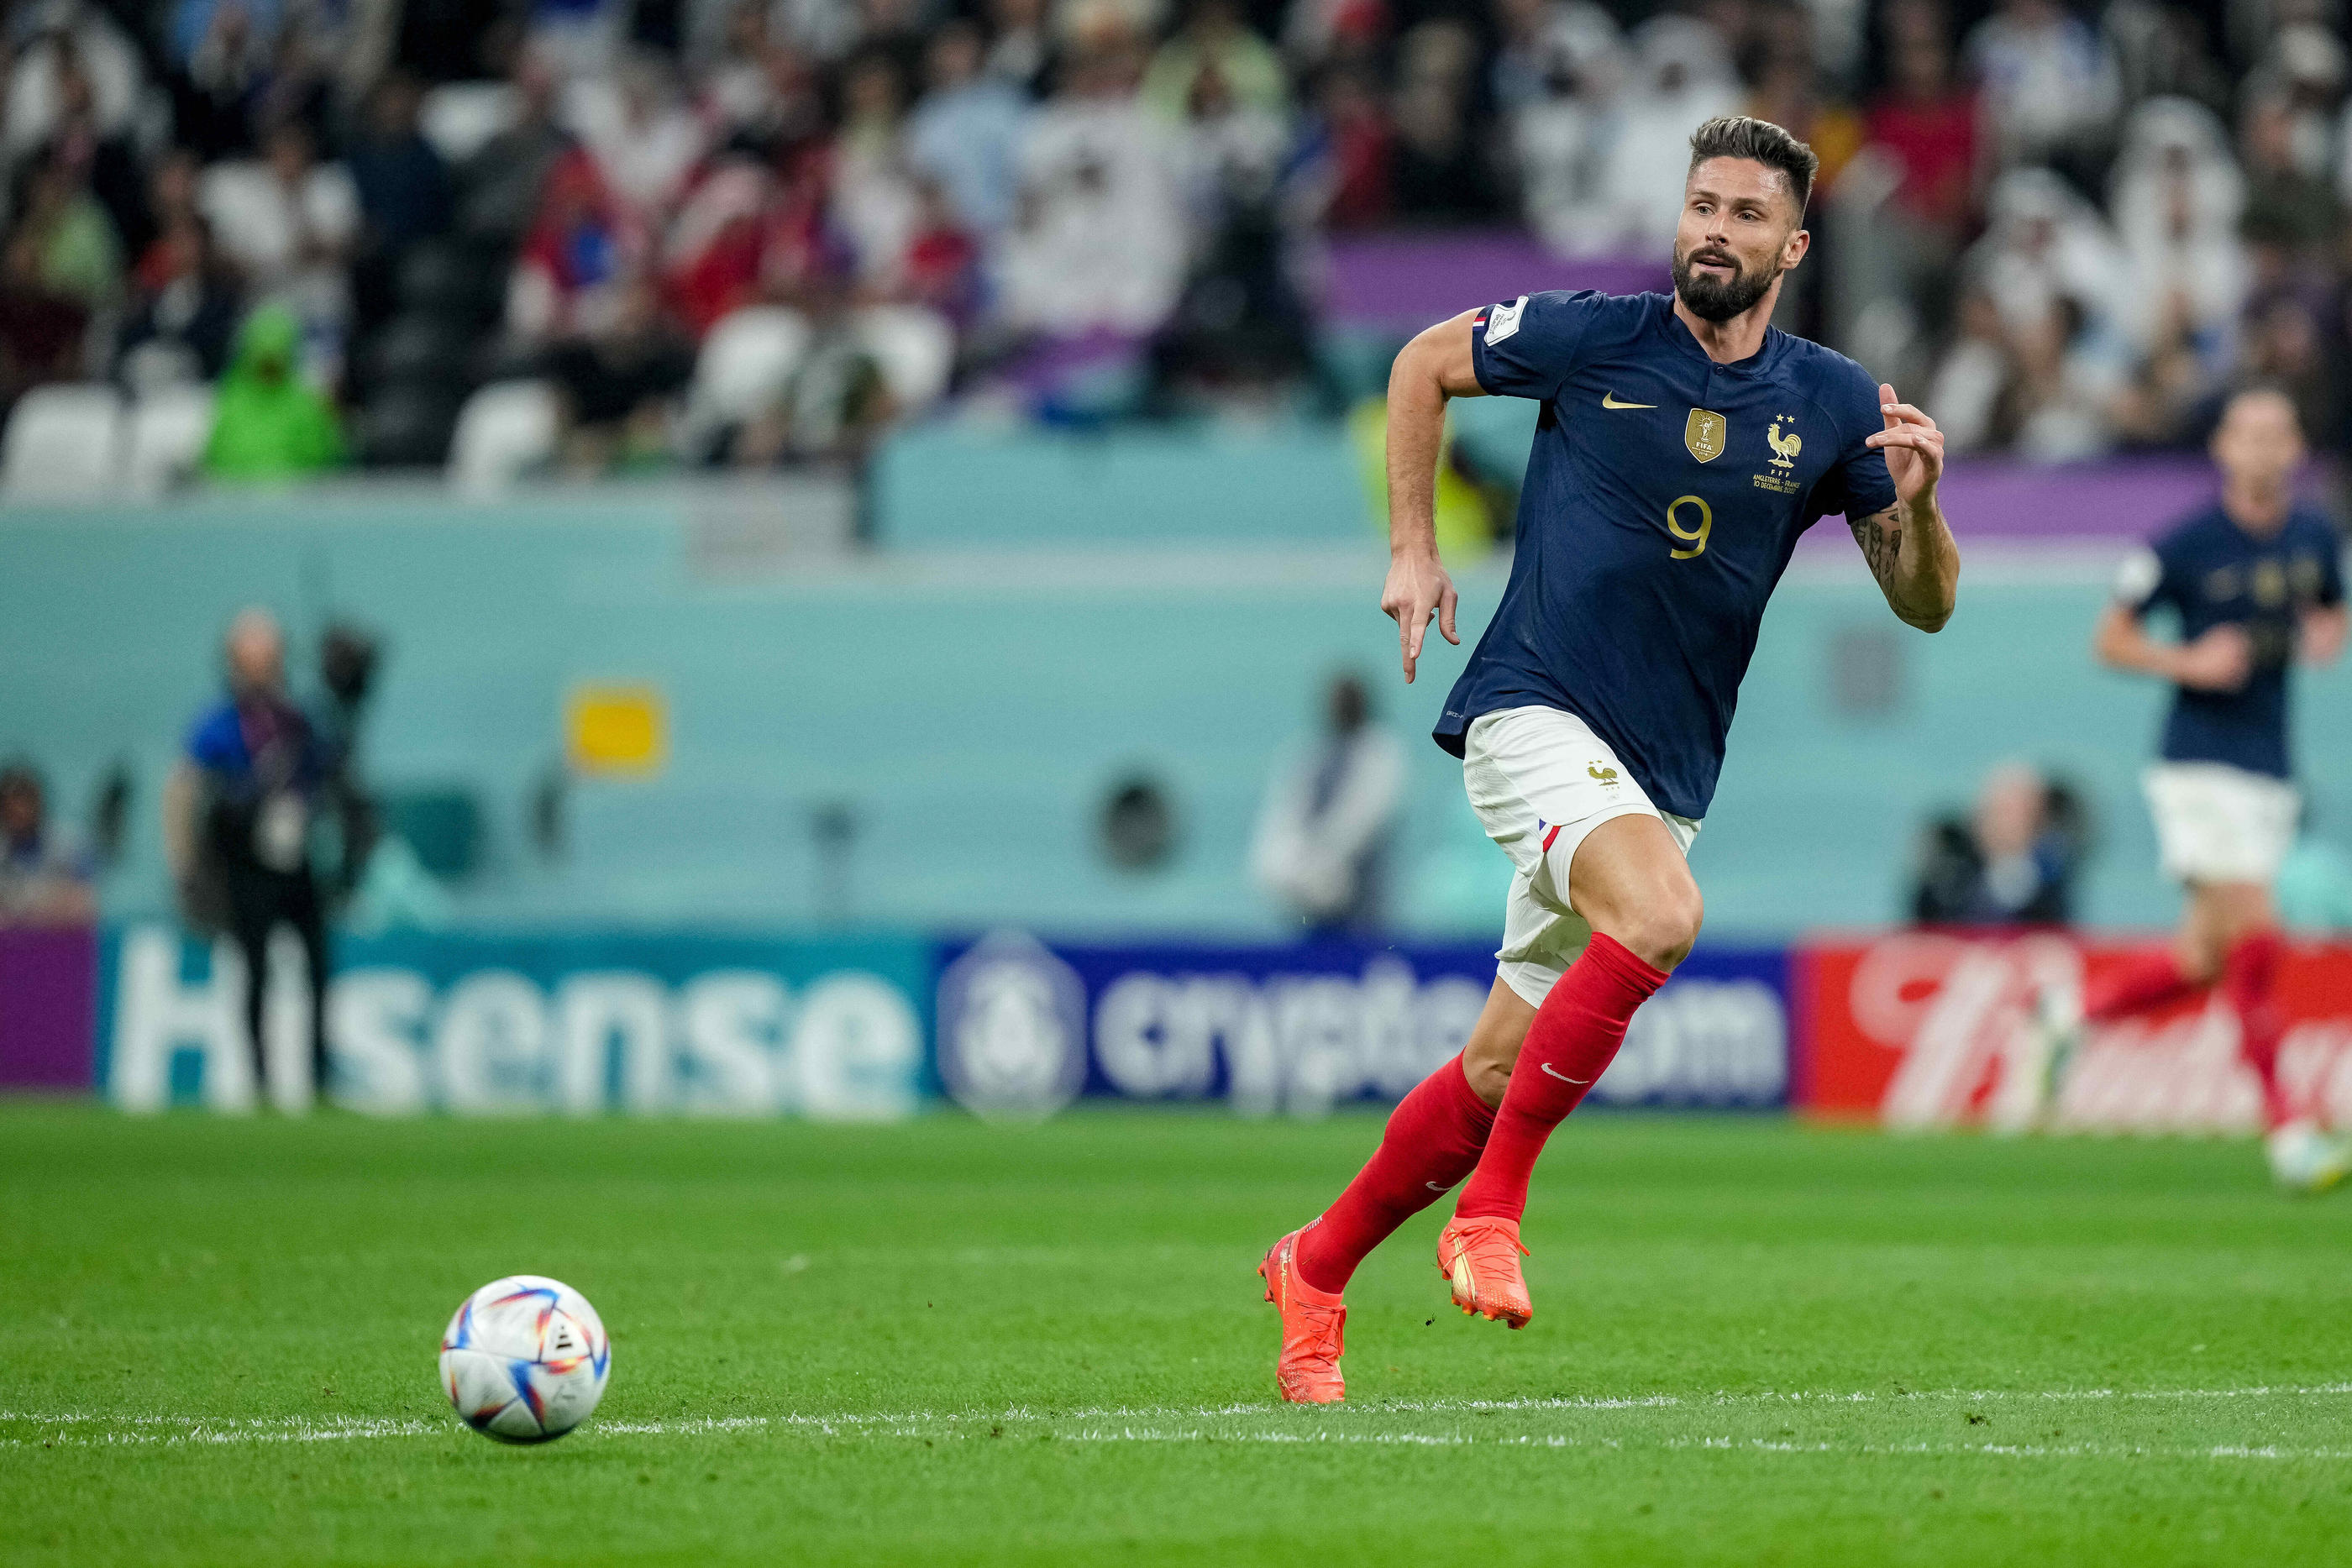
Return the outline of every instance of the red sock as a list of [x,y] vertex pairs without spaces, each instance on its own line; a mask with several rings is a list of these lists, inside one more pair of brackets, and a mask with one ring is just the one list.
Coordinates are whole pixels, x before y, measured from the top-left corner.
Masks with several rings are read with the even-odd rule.
[[1605,935],[1595,933],[1583,953],[1547,997],[1529,1029],[1485,1150],[1457,1204],[1456,1217],[1521,1218],[1534,1166],[1550,1132],[1573,1111],[1618,1051],[1632,1015],[1668,977]]
[[1300,1235],[1295,1256],[1299,1277],[1317,1290],[1342,1291],[1361,1260],[1406,1219],[1454,1186],[1475,1167],[1496,1113],[1469,1087],[1459,1054],[1411,1091],[1393,1111],[1374,1155],[1321,1218]]
[[2089,988],[2084,999],[2084,1017],[2093,1022],[2109,1022],[2138,1013],[2153,1010],[2200,988],[2183,971],[2177,957],[2168,951],[2134,957]]
[[2294,1117],[2278,1079],[2277,1056],[2285,1028],[2273,996],[2277,970],[2286,946],[2279,932],[2264,929],[2241,938],[2225,956],[2221,984],[2224,996],[2238,1016],[2241,1029],[2240,1056],[2257,1074],[2263,1089],[2266,1126],[2273,1130]]

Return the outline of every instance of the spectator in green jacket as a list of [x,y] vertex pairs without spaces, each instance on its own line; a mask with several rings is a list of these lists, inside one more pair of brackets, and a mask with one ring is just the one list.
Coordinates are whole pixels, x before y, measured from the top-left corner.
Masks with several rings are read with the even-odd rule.
[[256,481],[294,477],[339,466],[346,451],[338,417],[328,398],[301,381],[299,370],[299,327],[294,314],[281,306],[266,306],[252,313],[240,329],[233,357],[218,388],[215,424],[203,459],[205,473],[215,479]]

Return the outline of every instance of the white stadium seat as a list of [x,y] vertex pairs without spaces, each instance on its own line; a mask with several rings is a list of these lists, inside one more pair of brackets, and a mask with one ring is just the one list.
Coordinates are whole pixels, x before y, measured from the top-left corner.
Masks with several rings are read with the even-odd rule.
[[493,495],[509,487],[525,472],[554,458],[561,435],[561,416],[556,392],[551,383],[532,379],[494,382],[477,391],[459,413],[450,453],[447,474],[453,485],[467,495]]
[[199,382],[152,388],[135,401],[128,413],[123,478],[131,496],[151,497],[163,495],[194,476],[212,430],[215,400],[212,387]]
[[520,109],[514,88],[502,82],[446,83],[426,91],[420,105],[419,131],[446,162],[455,164],[466,162],[494,136],[515,124]]
[[121,399],[115,388],[105,383],[44,386],[26,393],[16,407],[0,444],[0,496],[10,501],[95,500],[114,494],[118,485],[117,465],[121,453]]
[[688,423],[702,430],[746,421],[766,411],[780,397],[807,350],[812,331],[801,313],[781,307],[753,306],[736,310],[716,323],[705,339],[698,356],[688,400]]
[[919,306],[877,306],[859,312],[856,329],[861,341],[875,357],[902,414],[917,413],[937,401],[946,391],[953,366],[956,341],[952,327],[936,312]]

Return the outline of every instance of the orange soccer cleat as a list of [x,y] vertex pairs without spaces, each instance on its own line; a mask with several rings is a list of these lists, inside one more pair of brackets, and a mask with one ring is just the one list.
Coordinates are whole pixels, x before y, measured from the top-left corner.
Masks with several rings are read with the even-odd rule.
[[1528,1250],[1519,1242],[1518,1222],[1496,1216],[1450,1219],[1438,1241],[1438,1269],[1449,1280],[1453,1300],[1463,1311],[1507,1323],[1514,1331],[1524,1327],[1532,1318],[1533,1306],[1517,1260]]
[[1344,1347],[1346,1308],[1339,1294],[1317,1290],[1298,1277],[1295,1257],[1297,1231],[1280,1238],[1259,1265],[1258,1273],[1266,1282],[1265,1300],[1277,1305],[1281,1314],[1282,1340],[1276,1375],[1285,1401],[1306,1404],[1339,1403],[1345,1398],[1345,1385],[1339,1364]]

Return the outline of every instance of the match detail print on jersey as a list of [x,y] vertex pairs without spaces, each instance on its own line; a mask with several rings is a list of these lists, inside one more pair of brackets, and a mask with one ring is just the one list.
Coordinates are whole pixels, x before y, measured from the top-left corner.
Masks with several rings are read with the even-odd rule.
[[1724,414],[1707,410],[1693,408],[1689,413],[1685,433],[1685,445],[1693,456],[1701,463],[1710,462],[1725,450],[1727,433],[1727,420]]
[[1490,345],[1507,340],[1518,331],[1528,297],[1522,295],[1514,303],[1496,305],[1492,308],[1486,325],[1485,341]]

